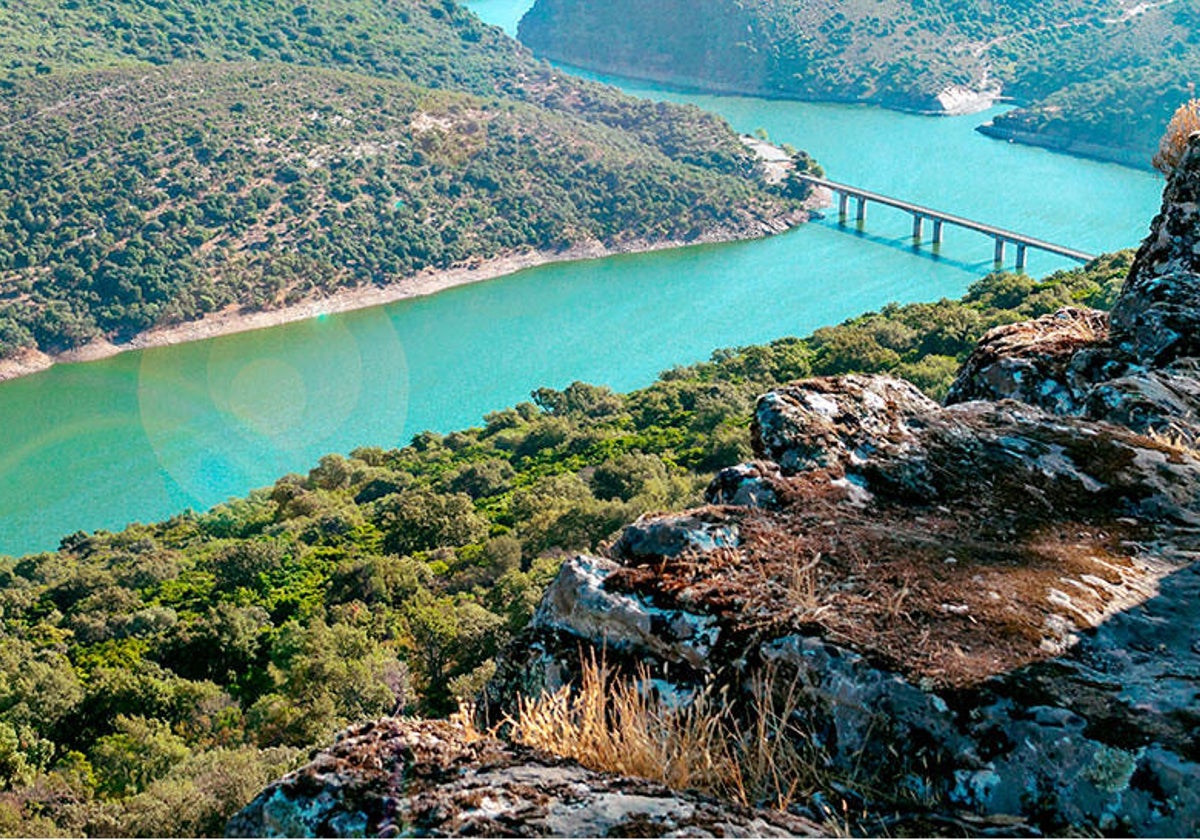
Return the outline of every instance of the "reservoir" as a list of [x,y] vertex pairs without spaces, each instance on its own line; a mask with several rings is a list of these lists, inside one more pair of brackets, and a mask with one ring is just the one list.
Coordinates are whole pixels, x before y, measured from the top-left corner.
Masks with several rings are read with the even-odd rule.
[[[166,518],[185,509],[204,509],[291,472],[306,472],[324,453],[402,445],[423,429],[445,431],[481,423],[484,413],[521,401],[537,386],[562,387],[578,379],[626,390],[646,385],[663,369],[704,359],[716,349],[805,333],[885,304],[958,296],[992,268],[992,241],[982,236],[950,228],[938,255],[912,249],[910,216],[873,205],[865,231],[843,228],[831,217],[769,239],[546,266],[424,298],[233,336],[68,365],[0,385],[0,555],[53,549],[64,534]],[[690,102],[720,113],[742,132],[764,129],[773,140],[808,150],[823,164],[830,178],[1092,253],[1137,245],[1158,207],[1162,179],[1150,173],[991,140],[973,130],[988,114],[949,118],[916,117],[864,106],[810,104],[679,92],[629,80],[610,80],[636,95]],[[480,0],[467,5],[511,32],[529,0]],[[1028,272],[1039,276],[1074,263],[1031,251]]]

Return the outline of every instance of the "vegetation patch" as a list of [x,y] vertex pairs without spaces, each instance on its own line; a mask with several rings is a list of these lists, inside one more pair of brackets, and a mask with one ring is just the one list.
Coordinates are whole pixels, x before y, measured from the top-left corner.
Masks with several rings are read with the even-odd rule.
[[[160,523],[65,537],[59,551],[0,561],[0,827],[22,835],[105,833],[201,834],[213,832],[263,784],[349,723],[403,711],[440,715],[476,692],[491,672],[491,657],[527,622],[565,552],[593,550],[642,512],[694,506],[715,469],[750,459],[747,425],[757,396],[771,387],[815,374],[913,369],[929,351],[947,360],[922,381],[929,392],[940,395],[986,328],[1055,311],[1062,305],[1110,302],[1128,265],[1128,253],[1040,281],[1002,273],[980,280],[962,300],[888,307],[803,338],[719,351],[710,362],[672,369],[647,388],[625,395],[582,383],[534,392],[532,401],[486,415],[481,427],[444,434],[423,432],[401,449],[366,448],[322,458],[308,474],[284,476],[273,485],[201,513],[188,512]],[[771,569],[772,587],[811,612],[813,587],[834,563],[854,557],[817,544]],[[906,624],[892,625],[895,643],[908,643]]]

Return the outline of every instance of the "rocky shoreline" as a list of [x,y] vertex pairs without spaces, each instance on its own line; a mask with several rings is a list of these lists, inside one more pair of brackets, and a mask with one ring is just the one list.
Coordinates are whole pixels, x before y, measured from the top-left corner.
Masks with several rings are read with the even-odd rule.
[[125,352],[167,346],[282,325],[321,316],[384,305],[406,299],[433,294],[452,288],[498,278],[537,266],[603,258],[622,254],[645,253],[704,244],[738,241],[781,233],[807,220],[809,211],[799,209],[768,220],[756,220],[756,229],[728,228],[710,231],[694,239],[655,241],[637,240],[613,246],[597,242],[581,243],[560,251],[527,251],[511,253],[488,260],[477,260],[442,270],[430,269],[385,285],[356,287],[338,291],[326,297],[310,299],[276,309],[249,311],[233,308],[206,316],[202,319],[148,331],[120,344],[101,339],[59,354],[49,354],[36,350],[29,350],[7,359],[0,359],[0,382],[38,373],[58,364],[96,361]]
[[694,77],[673,73],[656,73],[644,68],[614,68],[561,55],[549,50],[541,50],[538,55],[559,65],[568,71],[574,69],[669,86],[687,92],[756,97],[769,100],[837,104],[866,104],[904,113],[928,116],[962,116],[985,111],[999,102],[1003,95],[1000,87],[989,87],[981,90],[959,85],[951,85],[939,91],[903,97],[872,96],[864,97],[787,92],[751,85],[730,84],[709,78]]
[[977,127],[976,131],[991,138],[1043,148],[1056,152],[1130,167],[1153,172],[1149,154],[1137,150],[1113,147],[1089,142],[1084,139],[1005,128],[990,121]]

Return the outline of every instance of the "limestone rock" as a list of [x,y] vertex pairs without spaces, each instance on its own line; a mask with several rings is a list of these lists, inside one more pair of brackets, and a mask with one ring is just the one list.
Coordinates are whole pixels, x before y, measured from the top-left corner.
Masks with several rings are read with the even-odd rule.
[[702,513],[693,513],[676,516],[658,517],[643,517],[623,531],[613,548],[614,555],[620,557],[676,556],[687,551],[705,551],[724,546],[736,545],[738,537],[736,527],[718,517]]
[[751,427],[752,443],[757,456],[777,463],[785,473],[815,468],[826,468],[838,471],[877,452],[903,453],[915,441],[908,420],[936,409],[936,404],[907,382],[883,376],[847,376],[806,380],[803,388],[775,390],[761,397]]
[[774,508],[780,503],[776,485],[781,475],[778,465],[768,461],[761,461],[738,465],[721,470],[706,489],[705,500],[710,505],[736,505],[750,507]]
[[[636,595],[610,592],[603,588],[603,580],[618,567],[613,561],[602,558],[580,555],[567,561],[547,591],[532,621],[532,628],[563,631],[590,642],[599,640],[604,648],[619,653],[631,651],[652,654],[666,661],[701,666],[708,657],[715,634],[714,621],[709,617],[690,614],[685,610],[662,610]],[[633,525],[626,533],[639,531]]]
[[774,837],[819,836],[818,827],[809,821],[776,812],[757,811],[719,804],[699,796],[673,792],[654,782],[588,771],[576,764],[486,738],[470,738],[457,726],[445,722],[387,719],[347,729],[331,748],[318,754],[310,764],[271,785],[229,823],[227,834],[234,837],[407,836],[591,837],[620,836],[703,837]]
[[1192,136],[1178,166],[1168,177],[1161,211],[1152,223],[1150,234],[1140,247],[1125,285],[1112,311],[1112,338],[1118,348],[1141,362],[1160,366],[1180,357],[1200,355],[1200,135]]
[[1091,384],[1073,365],[1078,352],[1108,340],[1108,315],[1100,311],[1065,308],[1033,321],[1000,326],[990,331],[978,345],[959,373],[946,401],[950,404],[975,400],[1017,399],[1059,414],[1078,413],[1082,394]]
[[960,372],[948,395],[947,404],[978,400],[1017,399],[1059,414],[1119,423],[1139,432],[1156,432],[1193,444],[1200,440],[1200,390],[1196,376],[1200,354],[1200,134],[1192,138],[1178,168],[1168,178],[1162,209],[1137,254],[1110,317],[1095,311],[1069,309],[1029,322],[999,327],[987,334]]
[[[536,671],[549,661],[567,675],[583,642],[597,650],[617,635],[628,640],[616,662],[645,665],[685,697],[713,684],[744,693],[756,673],[768,673],[797,698],[792,720],[835,777],[856,776],[865,790],[897,792],[898,800],[866,803],[889,811],[933,801],[936,812],[1026,820],[1036,829],[1192,834],[1200,825],[1200,745],[1193,733],[1191,681],[1200,675],[1200,647],[1191,643],[1200,574],[1192,565],[1200,546],[1200,455],[1113,424],[1054,414],[1015,399],[940,407],[905,383],[884,377],[849,376],[800,382],[762,396],[753,419],[757,462],[722,474],[709,496],[724,503],[746,482],[769,482],[776,504],[723,505],[639,520],[622,535],[609,562],[579,559],[565,566],[564,581],[590,569],[586,587],[556,583],[543,608],[559,618],[539,621],[506,655],[496,682]],[[588,630],[623,613],[638,616],[635,633]],[[588,619],[578,611],[604,599],[639,606]],[[687,617],[679,625],[640,617],[656,614]],[[702,627],[704,644],[680,650]]]

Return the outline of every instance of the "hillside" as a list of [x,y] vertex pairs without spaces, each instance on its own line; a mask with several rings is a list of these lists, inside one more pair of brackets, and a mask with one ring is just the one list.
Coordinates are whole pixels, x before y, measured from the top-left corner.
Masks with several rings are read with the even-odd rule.
[[251,61],[330,68],[407,81],[419,86],[529,101],[556,110],[588,114],[588,119],[630,131],[674,158],[729,169],[740,152],[723,121],[697,111],[635,100],[608,87],[563,76],[538,61],[523,47],[452,0],[318,0],[303,4],[249,4],[232,0],[106,0],[84,3],[37,0],[8,7],[0,25],[0,84],[9,90],[21,78],[61,75],[79,69],[149,67],[185,62],[228,62]]
[[530,402],[487,415],[483,426],[443,435],[424,433],[399,450],[362,449],[323,458],[307,475],[285,475],[272,486],[200,514],[189,512],[160,523],[65,537],[59,552],[0,560],[0,831],[36,836],[56,833],[184,835],[215,832],[266,783],[346,724],[399,710],[443,714],[492,674],[494,655],[527,621],[566,552],[592,549],[642,512],[694,505],[713,470],[750,457],[745,430],[757,393],[807,374],[896,371],[943,395],[957,367],[987,328],[1075,303],[1110,305],[1130,261],[1124,253],[1038,283],[1023,275],[997,274],[977,283],[964,300],[886,308],[808,337],[719,352],[711,362],[669,371],[648,388],[624,396],[578,382],[563,391],[539,389]]
[[1030,105],[1005,112],[978,128],[987,135],[1147,169],[1164,126],[1179,105],[1192,99],[1196,93],[1190,80],[1200,77],[1200,54],[1184,59],[1173,59],[1101,75],[1093,80],[1067,85]]
[[930,113],[956,113],[982,109],[1002,95],[1031,107],[996,122],[990,133],[1055,147],[1146,166],[1170,114],[1187,97],[1186,84],[1200,73],[1200,44],[1196,41],[1198,6],[1193,0],[1138,5],[1129,0],[1057,0],[1051,3],[999,2],[829,2],[798,4],[769,0],[744,3],[706,0],[700,4],[618,2],[593,5],[579,0],[539,0],[521,22],[520,38],[540,55],[582,67],[708,89],[786,98],[869,102],[883,106]]
[[237,3],[28,4],[7,12],[0,24],[5,95],[0,100],[0,358],[33,352],[57,354],[98,339],[123,343],[144,332],[206,316],[270,309],[345,289],[384,287],[427,270],[481,263],[515,253],[557,254],[579,244],[617,250],[700,240],[754,236],[784,228],[802,217],[797,203],[761,186],[754,161],[722,120],[692,108],[638,101],[607,87],[571,79],[533,60],[526,50],[452,3],[331,2],[280,11]]
[[[95,71],[21,82],[0,109],[0,355],[31,344],[54,353],[102,336],[121,342],[152,327],[190,320],[226,307],[269,308],[349,286],[385,284],[421,271],[522,250],[556,251],[578,242],[621,244],[691,240],[710,235],[754,235],[789,206],[744,178],[674,160],[639,138],[582,117],[509,100],[488,99],[343,72],[276,64],[182,64],[160,69]],[[752,163],[717,143],[712,154],[732,166]],[[700,131],[710,120],[691,111]]]
[[[501,653],[482,693],[447,721],[386,718],[349,727],[303,766],[268,785],[227,827],[234,836],[564,836],[1195,837],[1200,829],[1200,733],[1196,725],[1200,571],[1200,133],[1171,132],[1162,207],[1133,260],[1110,311],[1074,306],[990,330],[976,345],[941,404],[895,375],[813,376],[768,389],[755,400],[748,428],[753,458],[720,470],[692,509],[641,515],[593,552],[570,552],[524,629]],[[976,306],[1007,282],[994,276],[971,291]],[[886,319],[894,330],[911,311],[903,307]]]

